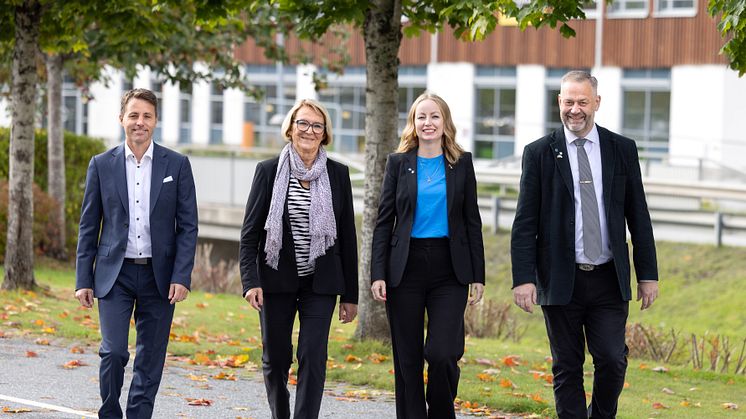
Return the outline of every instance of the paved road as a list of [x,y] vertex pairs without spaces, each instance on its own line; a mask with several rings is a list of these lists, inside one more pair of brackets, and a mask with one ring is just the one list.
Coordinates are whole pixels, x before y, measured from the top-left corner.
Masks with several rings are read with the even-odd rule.
[[[49,346],[39,345],[25,338],[0,338],[0,408],[14,409],[25,408],[33,410],[18,416],[26,419],[69,418],[94,417],[99,402],[98,389],[98,356],[95,347],[84,347],[82,354],[70,352],[74,345],[54,342]],[[168,362],[154,412],[154,418],[252,418],[259,419],[270,418],[260,371],[236,381],[217,380],[208,377],[217,374],[221,370],[193,367],[179,363]],[[395,417],[392,394],[370,390],[366,391],[374,400],[362,400],[357,397],[346,397],[345,392],[356,389],[339,384],[328,383],[322,405],[321,418],[385,419]],[[61,412],[8,400],[10,397],[70,408],[79,413]],[[212,406],[190,406],[186,398],[211,400]],[[62,367],[72,360],[79,360],[88,365],[68,369]],[[129,373],[125,380],[122,401],[126,398],[130,378]],[[206,381],[194,381],[189,375],[208,378]],[[39,356],[27,357],[27,351],[34,351]],[[88,412],[86,416],[79,412]]]

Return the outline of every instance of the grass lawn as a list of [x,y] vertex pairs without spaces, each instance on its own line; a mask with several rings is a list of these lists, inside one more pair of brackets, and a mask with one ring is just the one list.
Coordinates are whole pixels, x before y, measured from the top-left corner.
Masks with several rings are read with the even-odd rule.
[[[629,321],[678,331],[682,336],[723,334],[731,338],[735,359],[746,334],[746,318],[741,307],[746,298],[746,261],[742,249],[661,242],[658,249],[662,296],[649,311],[639,312],[639,303],[632,302]],[[509,312],[525,331],[521,341],[468,338],[462,366],[459,396],[467,412],[471,406],[485,406],[498,411],[554,417],[549,354],[541,313],[530,315],[513,308]],[[644,359],[631,359],[619,409],[619,418],[693,418],[742,417],[746,404],[746,376],[693,370],[685,357],[672,364],[663,364]],[[174,356],[200,364],[233,365],[232,373],[253,375],[260,364],[261,344],[257,314],[238,296],[193,292],[186,301],[177,305],[169,350]],[[0,291],[0,337],[27,335],[41,343],[46,339],[66,339],[95,346],[99,338],[97,311],[81,309],[73,297],[74,273],[71,267],[42,260],[36,272],[37,281],[48,291],[26,292]],[[328,379],[371,388],[393,390],[393,374],[390,347],[377,342],[357,342],[350,339],[355,325],[342,325],[335,320],[330,335]],[[510,267],[507,233],[496,236],[485,235],[488,279],[485,298],[503,302],[510,302]],[[589,359],[586,371],[587,389],[590,393],[592,377]]]

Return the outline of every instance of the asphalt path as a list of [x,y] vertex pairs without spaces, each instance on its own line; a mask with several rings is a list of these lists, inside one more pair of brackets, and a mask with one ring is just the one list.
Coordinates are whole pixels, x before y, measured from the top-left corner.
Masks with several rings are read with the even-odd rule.
[[[98,370],[99,360],[96,346],[81,347],[70,343],[52,341],[50,345],[40,345],[30,338],[13,337],[0,339],[0,416],[12,416],[2,414],[4,410],[19,410],[18,418],[31,419],[95,417],[100,400],[98,393]],[[244,369],[237,374],[238,381],[214,379],[224,369],[199,366],[168,360],[155,406],[153,418],[248,418],[259,419],[270,418],[261,372]],[[393,394],[335,383],[327,383],[320,418],[342,418],[375,419],[395,418]],[[128,365],[121,401],[125,402],[131,375],[132,356]],[[188,404],[190,400],[210,401],[210,406]],[[73,368],[64,368],[70,361],[79,361],[83,365]],[[294,397],[294,387],[290,385],[291,397]]]

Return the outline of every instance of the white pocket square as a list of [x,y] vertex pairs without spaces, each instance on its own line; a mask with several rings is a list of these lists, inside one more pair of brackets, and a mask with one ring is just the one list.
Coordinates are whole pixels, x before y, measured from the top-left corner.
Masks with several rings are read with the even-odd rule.
[[172,182],[173,180],[172,176],[169,176],[163,179],[163,183],[165,183]]

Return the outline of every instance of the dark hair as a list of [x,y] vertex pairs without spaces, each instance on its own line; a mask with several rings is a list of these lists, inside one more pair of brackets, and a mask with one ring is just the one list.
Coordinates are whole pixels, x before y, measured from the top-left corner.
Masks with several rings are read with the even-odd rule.
[[157,98],[153,92],[147,89],[141,88],[137,88],[126,91],[121,100],[120,117],[121,119],[124,115],[125,109],[128,103],[133,99],[140,99],[152,104],[155,110],[155,116],[157,116],[158,110],[158,102]]

